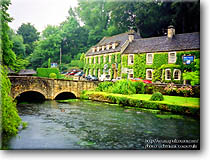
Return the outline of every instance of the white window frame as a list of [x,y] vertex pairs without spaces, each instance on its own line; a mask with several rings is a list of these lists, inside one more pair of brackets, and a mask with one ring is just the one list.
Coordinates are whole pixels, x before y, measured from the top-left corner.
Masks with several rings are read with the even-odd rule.
[[111,63],[111,56],[113,55],[109,55],[109,63]]
[[[148,80],[152,80],[153,76],[153,69],[146,69],[146,79]],[[148,77],[148,73],[150,70],[152,74],[151,78]]]
[[106,55],[103,56],[104,64],[106,61]]
[[94,46],[92,49],[92,52],[95,52],[96,48]]
[[[175,80],[180,80],[181,78],[181,70],[179,69],[174,69],[173,74],[174,81]],[[178,71],[178,79],[175,79],[175,72]]]
[[[128,72],[128,78],[130,79],[134,78],[134,74],[133,69],[129,69]],[[133,77],[130,76],[132,73]]]
[[[176,63],[177,57],[176,56],[176,52],[169,52],[168,55],[168,63]],[[171,54],[174,53],[175,55],[175,59],[173,60],[171,60]]]
[[[129,54],[128,57],[128,65],[133,65],[134,63],[134,54]],[[133,58],[133,62],[131,62],[131,57],[130,59],[131,55]]]
[[[153,62],[154,54],[152,53],[147,53],[146,56],[146,63],[149,64],[153,64]],[[152,55],[152,61],[150,63],[149,60],[149,55]]]
[[106,50],[109,50],[110,49],[110,45],[108,43],[106,46]]
[[[165,80],[171,80],[171,69],[165,69]],[[170,79],[167,78],[167,71],[170,71]]]
[[113,43],[112,45],[112,49],[115,49],[116,45],[116,43]]
[[102,51],[104,51],[105,47],[106,46],[102,46]]

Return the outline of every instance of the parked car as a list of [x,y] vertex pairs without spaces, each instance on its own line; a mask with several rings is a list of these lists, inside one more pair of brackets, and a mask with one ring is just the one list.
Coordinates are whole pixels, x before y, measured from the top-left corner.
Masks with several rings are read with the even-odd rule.
[[141,78],[135,78],[130,80],[135,82],[136,81],[141,81],[146,84],[152,83],[152,81],[148,80],[144,80]]
[[86,78],[87,80],[94,81],[98,81],[98,78],[96,76],[92,75],[88,75]]
[[111,79],[110,75],[106,75],[104,74],[100,76],[99,79],[101,81],[111,81]]
[[112,82],[117,82],[115,81],[121,80],[121,77],[117,77],[116,79],[112,79]]
[[77,72],[74,76],[84,77],[85,76],[84,72]]

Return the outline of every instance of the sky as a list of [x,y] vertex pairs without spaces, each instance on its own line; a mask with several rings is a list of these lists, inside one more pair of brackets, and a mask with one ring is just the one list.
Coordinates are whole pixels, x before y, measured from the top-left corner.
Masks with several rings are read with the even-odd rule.
[[65,20],[68,15],[68,11],[71,5],[71,7],[73,7],[77,6],[77,0],[11,0],[11,4],[12,3],[9,7],[8,13],[11,14],[9,15],[15,19],[8,25],[13,29],[16,30],[20,27],[22,23],[27,23],[29,22],[34,25],[36,29],[40,32],[45,29],[45,28],[48,24],[53,25],[58,25]]

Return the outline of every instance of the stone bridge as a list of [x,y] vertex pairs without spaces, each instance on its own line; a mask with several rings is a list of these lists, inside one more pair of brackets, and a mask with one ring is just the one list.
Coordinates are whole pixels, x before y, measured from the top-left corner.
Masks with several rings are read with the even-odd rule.
[[11,95],[14,99],[15,98],[21,94],[27,92],[34,91],[32,92],[37,92],[41,94],[47,99],[53,100],[54,99],[60,94],[65,92],[69,92],[73,94],[78,98],[79,98],[82,91],[85,90],[92,90],[96,88],[98,84],[98,82],[84,81],[62,80],[64,79],[53,79],[36,77],[22,76],[9,76],[10,80],[12,84],[11,91]]

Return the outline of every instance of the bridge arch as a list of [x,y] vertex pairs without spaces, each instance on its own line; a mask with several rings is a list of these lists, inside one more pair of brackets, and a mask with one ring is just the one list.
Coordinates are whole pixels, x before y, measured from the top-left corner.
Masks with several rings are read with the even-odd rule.
[[22,92],[17,94],[15,97],[15,98],[18,102],[27,101],[42,101],[46,99],[46,97],[43,92],[42,94],[40,91],[28,90],[24,90],[26,91],[22,91]]
[[30,89],[32,90],[20,90],[19,92],[15,93],[14,97],[13,95],[14,99],[18,97],[16,96],[18,96],[23,93],[28,92],[37,92],[43,95],[46,100],[47,98],[44,92],[40,90],[34,89]]
[[77,94],[72,91],[61,91],[57,93],[56,93],[53,98],[53,99],[60,100],[69,99],[73,99],[77,98]]

